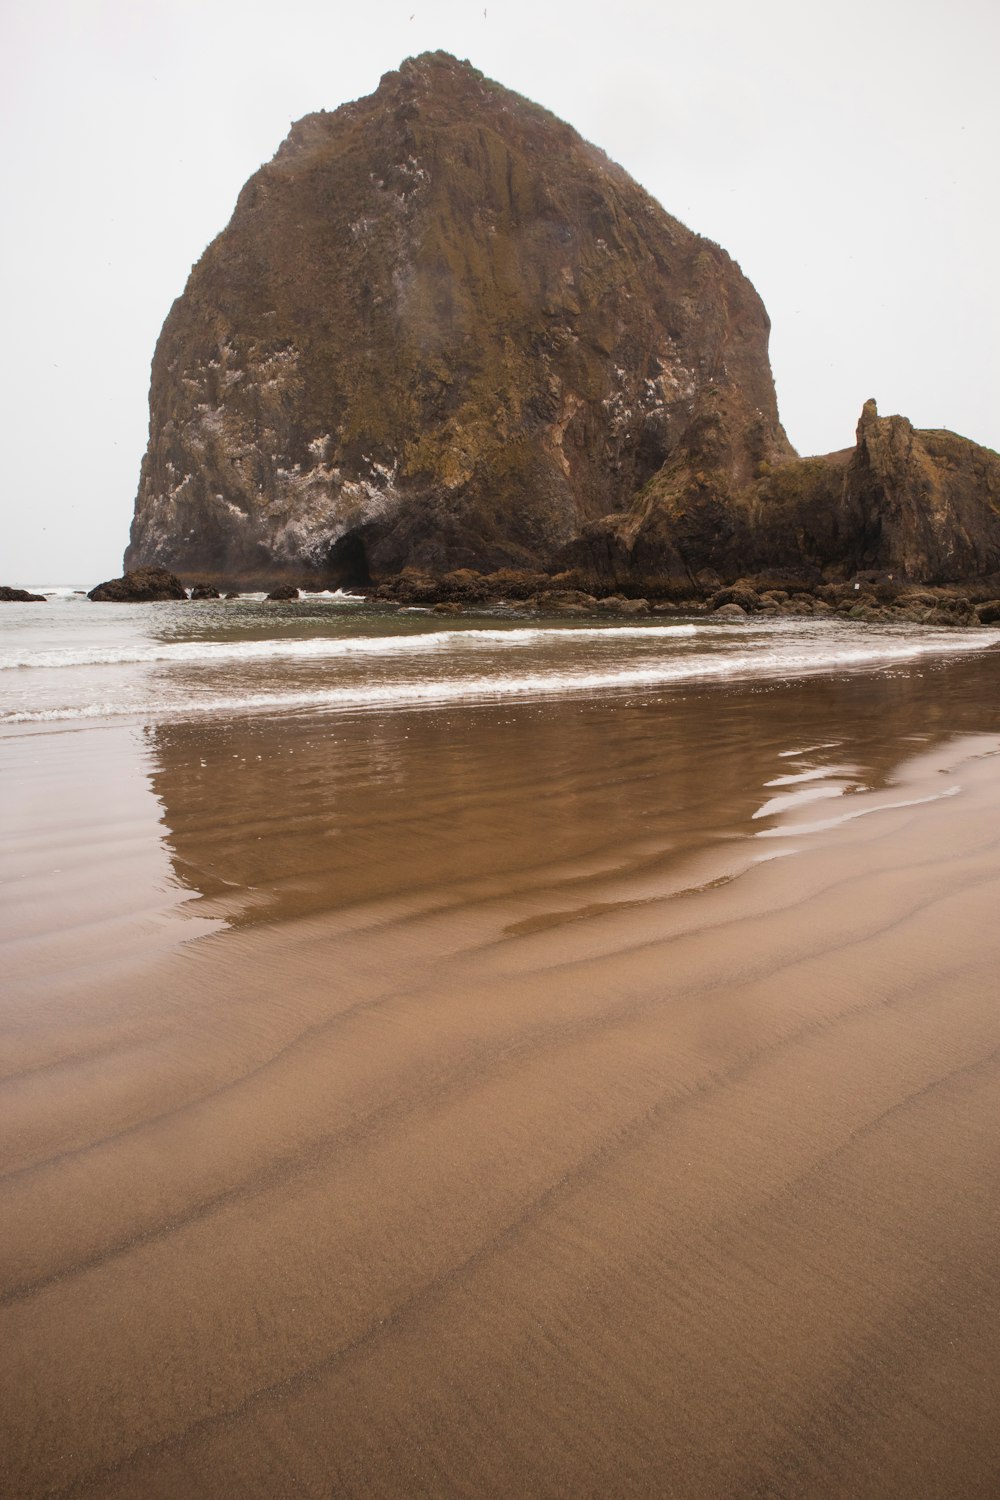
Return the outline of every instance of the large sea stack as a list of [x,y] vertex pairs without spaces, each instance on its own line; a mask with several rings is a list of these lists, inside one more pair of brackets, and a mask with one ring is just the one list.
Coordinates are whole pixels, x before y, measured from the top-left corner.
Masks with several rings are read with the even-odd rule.
[[366,99],[298,121],[276,154],[243,188],[230,224],[206,250],[168,316],[153,359],[150,432],[125,567],[160,565],[195,580],[366,585],[411,566],[436,575],[455,569],[568,568],[597,585],[647,592],[779,566],[807,575],[892,567],[915,578],[972,576],[1000,569],[1000,460],[952,435],[885,430],[871,407],[857,453],[797,461],[779,421],[767,350],[769,322],[759,297],[727,253],[674,220],[616,165],[555,117],[442,52],[407,61]]
[[708,425],[720,431],[713,466],[734,486],[791,452],[778,418],[767,352],[769,321],[756,292],[725,252],[672,219],[624,172],[555,117],[443,53],[408,60],[367,99],[296,123],[274,159],[247,182],[229,225],[205,252],[165,324],[153,362],[150,433],[127,564],[158,562],[185,574],[300,576],[356,582],[414,565],[430,569],[552,566],[588,523],[623,507]]

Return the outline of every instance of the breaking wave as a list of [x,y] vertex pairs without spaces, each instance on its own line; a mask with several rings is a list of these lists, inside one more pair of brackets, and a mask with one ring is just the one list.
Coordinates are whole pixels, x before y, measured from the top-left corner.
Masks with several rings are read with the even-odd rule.
[[[848,645],[841,634],[827,644],[815,638],[788,637],[777,645],[760,644],[754,649],[704,650],[608,667],[583,665],[576,670],[548,669],[519,674],[425,675],[390,681],[356,680],[344,685],[284,691],[279,687],[233,694],[206,692],[205,698],[192,699],[189,691],[174,700],[124,693],[120,698],[52,708],[22,708],[0,716],[0,723],[21,724],[128,716],[185,718],[200,714],[307,710],[350,711],[484,702],[630,690],[653,690],[683,683],[780,679],[903,665],[925,657],[966,653],[1000,645],[1000,631],[903,639],[882,637]],[[658,628],[664,633],[694,635],[699,627],[622,627],[605,630],[451,631],[420,637],[393,637],[322,643],[342,648],[364,644],[410,651],[418,641],[431,642],[424,650],[459,649],[471,638],[491,637],[490,644],[509,644],[511,636],[551,639],[553,635],[649,635]],[[274,642],[242,643],[271,647]]]
[[601,639],[615,640],[693,636],[703,627],[687,624],[672,625],[485,629],[457,629],[402,635],[219,642],[199,641],[54,648],[0,652],[0,670],[155,664],[221,664],[226,663],[334,659],[361,656],[403,656],[444,651],[528,647],[567,639],[575,641]]

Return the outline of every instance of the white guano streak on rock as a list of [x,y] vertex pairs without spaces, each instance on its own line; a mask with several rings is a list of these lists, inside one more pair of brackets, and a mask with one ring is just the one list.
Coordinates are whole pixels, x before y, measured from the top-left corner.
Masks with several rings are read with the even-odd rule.
[[[293,561],[306,558],[319,563],[338,539],[348,533],[385,515],[399,504],[400,497],[395,488],[398,463],[388,465],[368,459],[370,478],[343,478],[340,468],[324,462],[305,469],[298,466],[277,471],[280,488],[281,508],[280,524],[269,530],[271,543],[277,555]],[[329,442],[329,437],[320,437],[309,445],[311,451]]]

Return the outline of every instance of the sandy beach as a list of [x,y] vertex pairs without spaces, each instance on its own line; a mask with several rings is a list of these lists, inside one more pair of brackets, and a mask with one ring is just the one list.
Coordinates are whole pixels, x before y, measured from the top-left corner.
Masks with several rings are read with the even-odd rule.
[[685,1497],[988,1497],[1000,1490],[1000,1294],[997,1090],[1000,1072],[1000,722],[995,649],[974,659],[757,686],[355,715],[289,714],[13,730],[0,739],[5,808],[0,1194],[1,1491],[12,1497],[435,1497]]

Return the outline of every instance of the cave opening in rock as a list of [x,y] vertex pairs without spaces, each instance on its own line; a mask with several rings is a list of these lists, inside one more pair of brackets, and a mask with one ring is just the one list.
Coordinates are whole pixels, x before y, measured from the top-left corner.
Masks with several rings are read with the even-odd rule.
[[361,535],[355,531],[339,538],[327,553],[326,570],[329,582],[338,587],[360,587],[370,585],[371,580],[365,543]]

